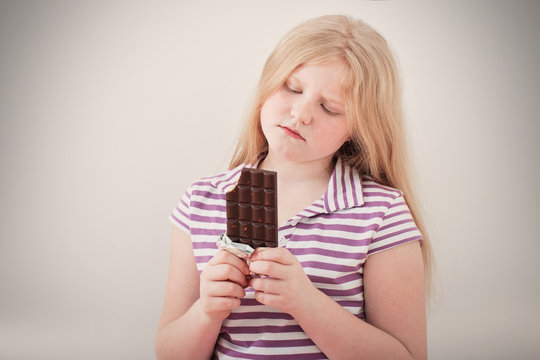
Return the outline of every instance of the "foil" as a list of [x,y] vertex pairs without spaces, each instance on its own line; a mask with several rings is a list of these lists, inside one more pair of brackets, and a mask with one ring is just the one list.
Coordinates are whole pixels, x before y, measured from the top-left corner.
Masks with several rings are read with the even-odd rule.
[[221,233],[216,243],[218,248],[221,250],[226,250],[239,257],[247,261],[249,257],[255,250],[250,246],[246,244],[236,243],[229,239],[225,233]]

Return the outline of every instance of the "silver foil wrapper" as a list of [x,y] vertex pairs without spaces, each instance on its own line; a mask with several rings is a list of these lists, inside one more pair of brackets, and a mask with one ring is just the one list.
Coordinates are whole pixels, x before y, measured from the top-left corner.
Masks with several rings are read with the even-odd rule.
[[244,244],[232,242],[225,233],[221,233],[216,243],[218,248],[222,250],[226,250],[239,257],[247,261],[249,257],[254,251],[254,250],[251,246]]

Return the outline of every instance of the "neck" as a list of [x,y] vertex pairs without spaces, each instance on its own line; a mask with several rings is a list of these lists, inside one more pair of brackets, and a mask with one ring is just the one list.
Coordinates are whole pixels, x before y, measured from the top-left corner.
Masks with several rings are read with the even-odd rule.
[[331,157],[314,161],[301,161],[299,162],[286,160],[277,156],[269,150],[267,157],[260,163],[259,168],[266,170],[276,171],[278,174],[278,180],[280,183],[293,184],[328,182],[333,170],[333,162]]

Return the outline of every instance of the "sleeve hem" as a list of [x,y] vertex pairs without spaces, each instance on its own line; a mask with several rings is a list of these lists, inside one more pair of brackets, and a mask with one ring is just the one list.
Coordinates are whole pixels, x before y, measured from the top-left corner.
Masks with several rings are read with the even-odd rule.
[[169,221],[175,226],[184,232],[189,235],[191,235],[189,227],[188,227],[180,221],[181,220],[177,218],[172,214],[170,214],[169,217]]
[[391,249],[394,247],[414,241],[419,241],[420,245],[422,246],[423,241],[423,237],[420,235],[415,235],[415,236],[408,238],[395,242],[390,243],[376,248],[370,249],[367,253],[367,257],[368,257],[373,254],[375,254],[379,252]]

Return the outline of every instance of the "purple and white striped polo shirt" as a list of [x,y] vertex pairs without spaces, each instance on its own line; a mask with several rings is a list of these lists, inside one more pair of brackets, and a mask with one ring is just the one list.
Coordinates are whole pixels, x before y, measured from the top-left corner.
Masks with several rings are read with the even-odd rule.
[[[318,200],[282,225],[279,230],[279,237],[285,240],[280,246],[284,246],[298,258],[308,276],[317,288],[357,317],[364,319],[363,274],[363,264],[369,255],[409,241],[421,240],[421,235],[414,222],[401,192],[361,177],[358,171],[344,164],[338,159],[326,192]],[[253,359],[326,359],[324,355],[290,315],[259,303],[254,298],[254,289],[247,288],[245,298],[223,323],[215,348],[215,358],[224,359],[240,358]],[[230,190],[236,183],[243,167],[253,165],[241,165],[216,176],[203,178],[190,186],[170,216],[170,221],[191,236],[199,274],[217,251],[216,242],[218,235],[226,231],[225,192]]]

